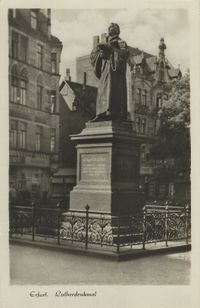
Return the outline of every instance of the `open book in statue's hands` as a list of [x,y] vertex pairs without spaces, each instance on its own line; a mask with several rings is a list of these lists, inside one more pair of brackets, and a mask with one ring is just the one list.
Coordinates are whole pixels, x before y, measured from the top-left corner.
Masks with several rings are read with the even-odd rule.
[[99,49],[101,54],[101,56],[106,58],[106,57],[110,56],[112,49],[110,45],[106,43],[101,43],[99,44],[98,45]]
[[110,44],[106,43],[100,43],[99,42],[98,47],[103,50],[107,50],[111,49],[111,48]]

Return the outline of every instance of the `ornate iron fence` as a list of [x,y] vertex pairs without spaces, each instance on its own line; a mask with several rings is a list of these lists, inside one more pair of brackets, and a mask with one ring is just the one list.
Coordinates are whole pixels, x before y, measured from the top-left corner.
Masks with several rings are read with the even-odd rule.
[[82,243],[87,250],[88,245],[97,245],[106,247],[108,246],[115,247],[119,253],[121,247],[127,247],[131,248],[136,245],[141,245],[144,250],[147,243],[165,242],[167,247],[170,241],[185,240],[187,244],[191,236],[190,210],[189,206],[181,207],[168,206],[146,205],[141,213],[127,216],[112,216],[108,213],[97,212],[89,211],[89,206],[85,206],[85,211],[67,211],[57,208],[56,209],[48,208],[26,207],[18,206],[10,208],[10,237],[18,236],[34,240],[39,240],[39,238],[50,239],[57,242],[58,246],[76,242]]

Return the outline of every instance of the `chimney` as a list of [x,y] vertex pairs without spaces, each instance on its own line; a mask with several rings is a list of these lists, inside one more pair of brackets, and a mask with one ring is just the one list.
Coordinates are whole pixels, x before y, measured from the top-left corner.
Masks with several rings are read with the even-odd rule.
[[93,48],[96,48],[99,43],[99,36],[97,35],[98,36],[93,36]]
[[66,75],[65,79],[69,81],[71,81],[70,70],[68,67],[66,70]]
[[87,88],[86,87],[87,81],[87,73],[86,72],[82,73],[84,74],[83,77],[83,89]]
[[107,41],[107,33],[102,33],[101,36],[101,43],[105,44]]
[[48,35],[50,38],[51,34],[51,9],[47,9],[47,27]]

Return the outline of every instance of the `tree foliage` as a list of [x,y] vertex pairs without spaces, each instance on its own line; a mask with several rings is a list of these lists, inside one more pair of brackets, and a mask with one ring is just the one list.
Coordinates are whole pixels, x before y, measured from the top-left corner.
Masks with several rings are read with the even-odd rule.
[[161,108],[158,113],[158,116],[160,120],[160,127],[158,131],[158,138],[153,144],[150,151],[150,158],[154,159],[167,160],[173,160],[173,167],[170,163],[170,168],[172,173],[182,169],[190,169],[190,100],[190,77],[188,71],[182,78],[173,81],[169,83],[165,84],[163,88],[164,92],[168,94],[168,98],[163,103]]
[[168,95],[168,99],[163,103],[161,111],[161,120],[166,121],[172,128],[172,129],[177,126],[179,126],[187,128],[190,124],[190,79],[189,72],[187,72],[182,78],[173,81],[164,85],[164,92],[169,94]]

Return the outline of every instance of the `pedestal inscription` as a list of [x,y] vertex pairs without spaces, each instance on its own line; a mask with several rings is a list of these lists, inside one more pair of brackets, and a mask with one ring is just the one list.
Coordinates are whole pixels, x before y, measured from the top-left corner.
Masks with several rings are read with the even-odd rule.
[[85,153],[80,155],[80,180],[83,181],[89,181],[93,180],[94,181],[98,181],[107,180],[108,178],[108,154],[106,153]]

